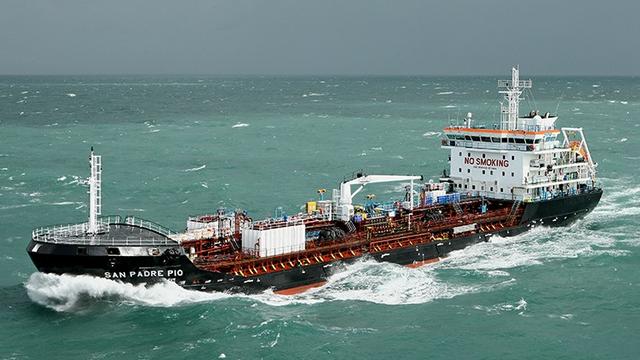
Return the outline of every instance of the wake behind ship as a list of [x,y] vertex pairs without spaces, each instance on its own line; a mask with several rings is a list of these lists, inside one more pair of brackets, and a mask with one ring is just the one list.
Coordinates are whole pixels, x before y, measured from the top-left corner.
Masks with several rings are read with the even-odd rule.
[[[451,252],[496,236],[513,236],[537,226],[563,226],[586,215],[598,204],[603,191],[596,183],[596,168],[581,128],[555,128],[556,115],[534,111],[525,116],[519,116],[519,104],[523,90],[532,87],[532,80],[519,80],[519,69],[514,67],[511,79],[497,82],[507,103],[501,105],[501,116],[498,123],[489,127],[477,124],[470,112],[463,122],[443,129],[442,148],[449,150],[450,169],[436,182],[423,182],[422,176],[355,174],[333,190],[329,199],[324,199],[325,189],[318,190],[320,200],[307,202],[305,212],[290,216],[283,215],[255,221],[244,211],[219,209],[213,214],[189,217],[185,232],[178,233],[152,222],[134,217],[102,216],[102,158],[91,151],[89,187],[89,220],[83,223],[34,229],[27,251],[39,271],[60,274],[85,274],[132,283],[151,283],[165,280],[174,281],[185,288],[198,290],[256,292],[270,289],[283,294],[290,294],[323,284],[336,269],[336,264],[352,262],[364,256],[413,267],[436,261]],[[391,202],[377,202],[372,194],[364,205],[354,204],[355,196],[369,184],[399,182],[406,185],[403,199]]]

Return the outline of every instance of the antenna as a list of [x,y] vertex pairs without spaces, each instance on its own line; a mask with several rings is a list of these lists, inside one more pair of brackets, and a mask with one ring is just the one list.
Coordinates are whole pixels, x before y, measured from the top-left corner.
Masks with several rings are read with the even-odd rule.
[[101,162],[101,155],[94,155],[94,150],[92,146],[91,149],[89,160],[91,172],[90,178],[88,179],[89,185],[89,219],[87,233],[92,234],[98,234],[98,222],[97,216],[101,214],[101,173],[102,169]]
[[498,80],[498,87],[507,88],[498,92],[505,95],[505,99],[509,102],[507,106],[501,105],[501,130],[514,130],[518,128],[519,105],[520,97],[524,89],[532,88],[532,80],[519,80],[519,66],[517,65],[512,68],[512,77],[511,81],[507,80]]

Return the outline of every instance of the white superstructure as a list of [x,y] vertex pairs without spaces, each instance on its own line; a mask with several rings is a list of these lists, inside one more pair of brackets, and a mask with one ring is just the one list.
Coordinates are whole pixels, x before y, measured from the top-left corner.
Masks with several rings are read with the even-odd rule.
[[504,94],[508,105],[501,104],[501,122],[489,128],[472,124],[471,113],[466,118],[463,126],[451,126],[444,129],[442,147],[450,150],[450,175],[455,191],[488,197],[530,201],[545,199],[560,193],[569,194],[578,192],[595,185],[595,171],[596,165],[591,158],[585,138],[581,128],[568,128],[556,129],[555,123],[557,116],[547,113],[540,115],[537,111],[533,111],[527,116],[519,116],[519,103],[523,89],[531,88],[532,84],[531,80],[519,80],[519,67],[513,67],[511,80],[500,80],[497,85],[506,89],[499,92]]

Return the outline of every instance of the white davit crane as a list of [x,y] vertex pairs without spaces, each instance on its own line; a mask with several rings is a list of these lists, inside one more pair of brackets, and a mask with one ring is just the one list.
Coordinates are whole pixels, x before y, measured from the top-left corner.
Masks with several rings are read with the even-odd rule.
[[[340,192],[339,203],[337,204],[338,212],[338,217],[343,221],[348,221],[354,214],[354,206],[352,205],[352,201],[355,195],[361,191],[367,184],[380,183],[395,182],[410,181],[411,185],[410,197],[411,209],[413,209],[413,182],[416,180],[420,181],[424,178],[421,176],[385,175],[364,175],[355,178],[349,181],[342,182],[340,186]],[[353,185],[359,185],[359,188],[352,192],[350,187]]]

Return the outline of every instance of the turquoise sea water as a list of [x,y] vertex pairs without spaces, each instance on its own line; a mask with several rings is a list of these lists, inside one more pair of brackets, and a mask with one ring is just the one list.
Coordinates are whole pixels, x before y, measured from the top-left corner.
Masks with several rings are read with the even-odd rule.
[[[415,269],[363,260],[334,275],[326,286],[289,298],[268,293],[250,296],[189,292],[170,283],[144,288],[99,279],[37,274],[25,251],[32,227],[85,220],[87,189],[77,182],[88,174],[87,152],[92,144],[103,157],[103,214],[134,214],[181,230],[188,215],[209,212],[220,206],[246,208],[254,218],[270,216],[279,205],[292,214],[320,188],[333,189],[345,175],[361,168],[370,173],[420,174],[435,179],[447,165],[447,153],[438,147],[441,128],[470,111],[479,122],[494,123],[498,112],[496,77],[151,77],[2,77],[0,82],[0,359],[213,359],[310,359],[333,358],[366,359],[493,359],[497,358],[634,359],[640,357],[640,224],[640,136],[640,78],[534,77],[534,97],[521,105],[523,113],[533,108],[560,113],[558,125],[584,127],[605,193],[599,207],[582,221],[563,229],[540,229],[512,238],[500,238],[459,251],[437,264]],[[383,199],[393,196],[398,185],[368,188]]]

